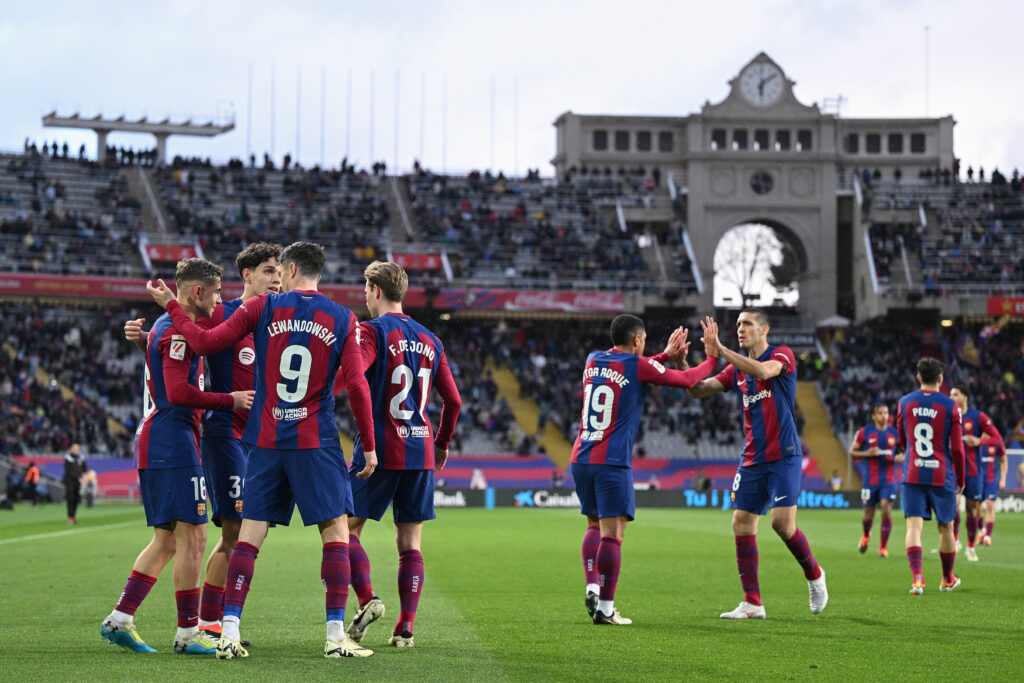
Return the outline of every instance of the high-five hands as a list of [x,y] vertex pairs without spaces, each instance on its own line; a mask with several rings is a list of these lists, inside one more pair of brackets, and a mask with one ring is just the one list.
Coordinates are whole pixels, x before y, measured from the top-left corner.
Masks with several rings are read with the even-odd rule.
[[704,345],[706,355],[717,358],[721,356],[721,345],[718,338],[719,329],[717,323],[709,316],[708,316],[700,323],[703,331],[703,336],[701,340]]

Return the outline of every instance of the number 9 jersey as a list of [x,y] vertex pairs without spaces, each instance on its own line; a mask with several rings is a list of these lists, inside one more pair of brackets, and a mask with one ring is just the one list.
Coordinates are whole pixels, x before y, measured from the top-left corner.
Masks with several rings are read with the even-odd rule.
[[905,453],[903,483],[941,487],[954,492],[964,485],[965,463],[962,436],[961,416],[956,401],[938,392],[919,390],[901,397],[897,417],[897,428],[900,447]]

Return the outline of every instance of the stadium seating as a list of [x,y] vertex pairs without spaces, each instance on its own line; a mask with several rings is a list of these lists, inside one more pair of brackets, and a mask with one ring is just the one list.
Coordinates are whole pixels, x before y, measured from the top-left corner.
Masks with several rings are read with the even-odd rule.
[[[997,293],[1008,294],[1024,290],[1024,209],[1024,195],[1019,177],[1010,182],[998,175],[992,183],[956,183],[949,185],[922,183],[875,183],[868,191],[868,229],[879,283],[899,282],[919,290],[926,296],[971,293],[981,296]],[[906,250],[911,281],[907,284],[902,264],[893,265],[902,258],[901,241]],[[902,272],[893,277],[894,266]]]
[[382,255],[387,236],[388,215],[386,202],[376,186],[379,177],[363,173],[311,170],[294,167],[285,170],[245,167],[239,163],[216,167],[179,163],[158,170],[163,198],[181,236],[198,238],[207,258],[226,266],[233,263],[236,254],[251,242],[270,241],[286,244],[303,239],[316,241],[326,247],[329,259],[323,281],[349,284],[360,281],[363,269],[368,262]]
[[117,168],[102,168],[88,161],[37,154],[12,155],[0,153],[0,249],[5,255],[5,270],[68,275],[107,274],[114,276],[140,276],[145,275],[138,249],[140,210],[138,202],[129,195],[126,182]]

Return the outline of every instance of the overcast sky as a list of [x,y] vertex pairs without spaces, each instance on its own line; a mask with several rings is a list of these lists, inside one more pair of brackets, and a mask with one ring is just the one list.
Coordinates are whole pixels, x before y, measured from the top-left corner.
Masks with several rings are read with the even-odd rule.
[[[554,144],[552,121],[562,112],[685,115],[726,97],[729,80],[760,51],[768,52],[795,82],[797,98],[808,104],[843,95],[843,116],[955,116],[955,153],[968,165],[1007,170],[1024,163],[1024,91],[1018,74],[1024,10],[1020,2],[709,2],[454,2],[210,2],[206,1],[34,3],[0,0],[0,150],[20,150],[24,139],[68,141],[75,150],[82,141],[94,155],[95,135],[40,126],[45,112],[186,118],[204,121],[234,109],[237,129],[216,139],[170,138],[169,153],[227,158],[272,150],[271,73],[275,73],[273,148],[278,158],[288,151],[308,165],[321,159],[321,78],[326,78],[324,145],[326,162],[334,167],[345,154],[362,165],[375,158],[406,168],[419,156],[430,168],[460,171],[491,166],[507,170],[537,167],[550,176]],[[118,135],[111,142],[137,148],[153,146],[152,136]],[[926,112],[925,25],[929,27],[930,86]],[[443,135],[444,80],[447,84],[447,145]],[[252,108],[248,104],[250,67],[252,71]],[[492,82],[496,134],[492,137]]]

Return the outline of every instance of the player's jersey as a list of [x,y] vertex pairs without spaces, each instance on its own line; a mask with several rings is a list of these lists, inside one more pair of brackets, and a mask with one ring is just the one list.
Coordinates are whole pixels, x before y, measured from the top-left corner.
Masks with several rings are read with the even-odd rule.
[[907,483],[940,487],[953,491],[963,485],[964,471],[964,460],[961,418],[958,406],[952,399],[938,392],[919,390],[901,397],[898,412],[897,425],[900,447],[905,451],[903,482]]
[[231,407],[232,403],[231,395],[209,393],[203,394],[202,362],[175,328],[170,317],[166,314],[158,318],[148,337],[146,355],[143,419],[136,432],[135,464],[138,469],[164,469],[199,465],[199,428],[202,409]]
[[579,429],[572,453],[571,462],[582,464],[600,464],[630,467],[633,447],[643,411],[647,383],[689,388],[695,385],[714,368],[718,358],[709,358],[699,366],[683,372],[668,370],[662,366],[663,354],[650,358],[610,349],[589,354],[583,376],[583,407]]
[[976,450],[976,465],[978,474],[983,482],[991,483],[996,481],[996,472],[995,465],[999,452],[999,447],[995,445],[979,445]]
[[873,423],[858,430],[854,440],[854,444],[857,450],[867,450],[873,447],[878,447],[878,456],[867,458],[857,458],[857,466],[865,486],[875,486],[886,484],[897,483],[896,467],[893,462],[898,441],[898,433],[895,427],[889,427],[879,430]]
[[320,293],[294,290],[262,297],[263,305],[253,336],[257,359],[265,360],[265,367],[257,367],[254,402],[243,438],[243,442],[270,449],[306,449],[336,446],[340,444],[334,409],[333,380],[338,371],[345,342],[350,335],[357,335],[357,319],[349,310]]
[[[210,382],[210,389],[215,392],[228,393],[235,391],[252,390],[254,385],[254,375],[255,351],[251,333],[232,347],[208,355],[207,360]],[[231,438],[240,439],[243,435],[249,412],[244,410],[211,411],[207,413],[203,429],[203,437]],[[217,306],[210,318],[196,320],[198,324],[204,328],[211,329],[231,316],[243,302],[240,297]]]
[[795,406],[797,386],[795,356],[788,346],[770,346],[756,361],[761,362],[775,360],[783,363],[783,371],[778,375],[766,380],[760,380],[749,376],[730,365],[714,377],[726,390],[734,388],[743,407],[745,442],[742,465],[746,466],[765,463],[802,455],[802,449],[795,422]]
[[243,302],[231,317],[211,330],[204,330],[188,319],[180,305],[172,300],[167,306],[168,313],[199,352],[212,352],[233,346],[252,332],[255,352],[255,396],[242,440],[248,444],[267,449],[286,450],[316,449],[340,446],[334,411],[334,385],[341,366],[359,429],[364,439],[373,440],[369,400],[358,344],[357,319],[349,310],[316,291],[293,290],[285,293],[260,295]]
[[970,408],[962,415],[963,432],[964,436],[972,435],[980,438],[982,442],[979,446],[975,447],[964,445],[966,476],[973,477],[981,475],[982,452],[987,446],[994,446],[996,454],[1005,453],[1005,446],[1002,437],[992,421],[987,414],[977,408]]
[[[432,332],[405,314],[386,314],[360,325],[360,346],[372,346],[373,364],[365,369],[372,400],[375,443],[378,453],[378,468],[393,470],[426,470],[435,468],[433,430],[428,414],[430,392],[442,362],[446,363],[443,344]],[[362,439],[357,436],[353,449],[353,465],[365,466]]]

